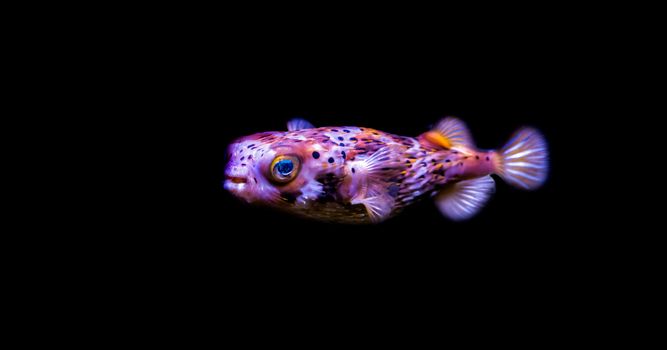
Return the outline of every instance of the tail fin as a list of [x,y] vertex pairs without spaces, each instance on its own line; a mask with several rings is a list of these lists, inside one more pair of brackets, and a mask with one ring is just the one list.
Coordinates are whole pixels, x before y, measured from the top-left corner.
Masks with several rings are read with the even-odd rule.
[[508,143],[498,152],[498,156],[496,164],[496,172],[503,180],[512,185],[522,189],[531,190],[539,188],[546,181],[548,170],[548,153],[546,141],[542,135],[538,130],[530,128],[522,128],[515,132]]

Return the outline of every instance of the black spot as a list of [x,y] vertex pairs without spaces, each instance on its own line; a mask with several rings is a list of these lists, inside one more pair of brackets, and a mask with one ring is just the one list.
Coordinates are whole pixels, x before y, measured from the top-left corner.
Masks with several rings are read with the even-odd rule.
[[436,160],[435,159],[431,159],[431,160],[432,163],[436,163]]
[[380,134],[376,132],[372,132],[373,135],[378,135]]
[[452,151],[453,154],[458,154],[458,151]]
[[448,163],[452,161],[450,159],[446,159],[445,162]]
[[340,143],[339,146],[343,147],[346,145],[344,143]]
[[339,131],[337,129],[333,129],[330,131],[337,132]]
[[489,161],[490,160],[488,156],[486,157],[486,161]]
[[425,175],[421,175],[420,177],[419,175],[419,179],[424,179],[425,177]]
[[392,185],[388,187],[388,193],[390,196],[395,198],[398,194],[399,190],[399,186],[396,185]]
[[253,179],[257,185],[258,182],[257,179],[253,177]]
[[343,130],[343,132],[347,133],[351,132],[348,130]]
[[355,173],[356,172],[354,167],[353,169],[352,167],[352,173]]
[[334,158],[332,157],[331,156],[328,160],[329,163],[333,163],[334,162]]
[[458,163],[458,166],[463,166],[463,163]]
[[345,151],[342,151],[341,153],[343,158],[345,159],[346,158],[346,154]]
[[356,143],[357,139],[358,138],[353,137],[350,137],[349,140],[351,141],[355,141]]
[[255,144],[251,144],[247,146],[247,148],[251,148],[251,147],[255,146]]
[[252,160],[252,155],[249,155],[248,158],[248,160]]
[[360,128],[360,131],[364,131],[365,129],[364,128]]
[[245,156],[244,156],[240,158],[240,160],[244,160],[245,158]]
[[383,171],[387,171],[393,169],[389,167],[385,167],[380,169]]
[[312,154],[312,155],[314,159],[318,159],[320,156],[319,152],[315,151]]
[[409,164],[412,163],[408,160],[407,159],[405,163],[407,164]]
[[244,167],[247,165],[244,163],[242,163],[241,166]]
[[477,155],[476,154],[476,159],[479,160],[479,156]]
[[342,137],[338,137],[338,140],[342,141],[345,139]]

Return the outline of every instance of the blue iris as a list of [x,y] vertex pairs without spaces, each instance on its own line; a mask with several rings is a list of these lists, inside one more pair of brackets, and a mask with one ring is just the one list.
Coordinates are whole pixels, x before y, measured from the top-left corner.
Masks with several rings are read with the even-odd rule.
[[288,159],[283,159],[285,160],[280,160],[277,164],[276,162],[275,168],[278,172],[279,173],[284,176],[288,176],[293,170],[294,166],[293,161]]

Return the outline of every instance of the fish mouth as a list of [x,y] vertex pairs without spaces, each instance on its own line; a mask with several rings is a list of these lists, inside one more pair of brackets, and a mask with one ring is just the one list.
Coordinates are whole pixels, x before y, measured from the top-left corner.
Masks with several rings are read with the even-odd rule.
[[243,191],[244,190],[247,183],[247,178],[243,177],[233,176],[225,176],[224,187],[224,189],[233,193],[239,193]]
[[245,177],[227,176],[226,177],[226,181],[228,181],[235,184],[239,184],[243,183],[243,184],[247,182],[247,180]]

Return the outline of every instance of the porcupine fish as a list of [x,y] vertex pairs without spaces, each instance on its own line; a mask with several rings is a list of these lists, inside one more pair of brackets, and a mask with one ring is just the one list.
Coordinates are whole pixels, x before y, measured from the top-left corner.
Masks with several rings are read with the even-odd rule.
[[439,121],[436,127],[415,138],[395,135],[364,127],[315,127],[306,120],[296,119],[288,121],[288,132],[264,132],[240,138],[228,147],[228,163],[225,170],[224,188],[245,201],[272,206],[298,215],[328,222],[349,223],[376,223],[390,218],[415,201],[433,196],[437,207],[444,216],[456,221],[468,219],[480,211],[495,190],[495,183],[490,175],[495,174],[511,185],[528,190],[536,189],[545,182],[548,171],[548,153],[546,143],[541,133],[534,128],[522,128],[516,131],[504,147],[499,150],[480,150],[476,148],[464,123],[452,116]]

